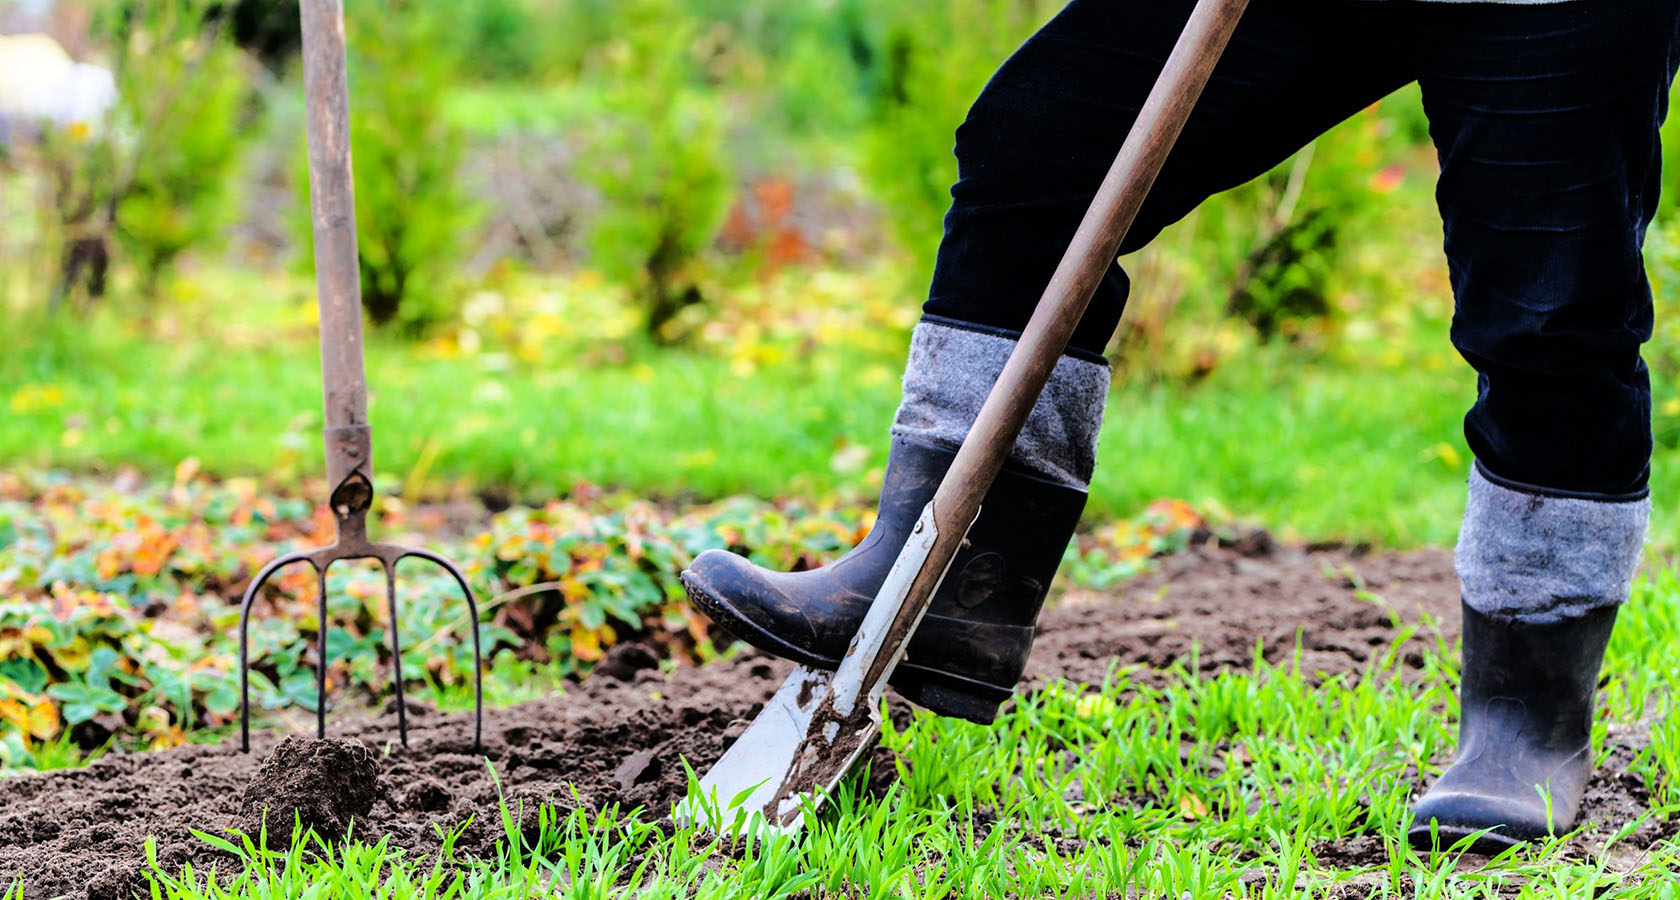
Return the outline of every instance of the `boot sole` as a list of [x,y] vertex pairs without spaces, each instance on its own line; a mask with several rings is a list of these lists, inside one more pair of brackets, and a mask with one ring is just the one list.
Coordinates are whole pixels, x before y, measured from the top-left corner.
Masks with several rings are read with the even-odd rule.
[[[901,695],[915,704],[939,715],[959,718],[981,724],[994,722],[999,706],[1014,693],[1011,689],[908,662],[900,662],[887,682]],[[784,640],[741,615],[725,600],[705,590],[685,570],[681,579],[690,602],[726,631],[760,650],[808,667],[829,671],[837,670],[840,660],[816,655]]]
[[[1432,837],[1430,827],[1426,824],[1421,826],[1415,825],[1408,830],[1408,839],[1413,849],[1420,853],[1428,853],[1435,848],[1434,838],[1438,836],[1440,851],[1445,852],[1461,841],[1484,830],[1467,826],[1438,824]],[[1481,834],[1463,852],[1476,855],[1495,856],[1529,841],[1502,834],[1498,830]]]

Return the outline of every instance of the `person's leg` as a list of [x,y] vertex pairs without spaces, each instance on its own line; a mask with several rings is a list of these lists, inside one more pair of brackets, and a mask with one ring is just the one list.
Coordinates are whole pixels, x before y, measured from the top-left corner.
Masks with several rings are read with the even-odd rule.
[[[836,665],[920,512],[937,487],[1157,76],[1193,5],[1189,0],[1074,0],[998,70],[957,133],[958,178],[925,317],[913,336],[877,523],[863,544],[822,570],[787,574],[770,572],[728,553],[708,551],[682,576],[692,601],[716,622],[761,649],[814,666]],[[1101,352],[1117,323],[1125,295],[1124,276],[1114,268],[1034,412],[892,680],[902,694],[936,712],[988,722],[1023,670],[1040,606],[1083,508],[1109,377]],[[1254,0],[1126,242],[1135,248],[1211,194],[1264,172],[1326,129],[1409,80],[1376,24],[1385,5],[1328,0]]]
[[[1193,0],[1142,2],[1075,0],[1021,47],[993,76],[956,132],[958,174],[923,318],[913,338],[894,435],[950,447],[960,443],[1062,256],[1194,6]],[[1332,126],[1410,81],[1413,76],[1399,46],[1382,38],[1395,15],[1389,5],[1329,0],[1255,0],[1238,26],[1120,250],[1135,251],[1212,195],[1263,174]],[[1109,376],[1102,352],[1118,325],[1129,289],[1126,275],[1116,263],[1101,282],[1068,350],[1017,443],[1013,461],[1048,477],[1082,487],[1090,478]]]
[[1465,619],[1461,733],[1458,759],[1414,809],[1413,841],[1427,846],[1432,821],[1449,840],[1487,827],[1497,830],[1482,842],[1485,850],[1572,827],[1592,761],[1588,740],[1596,676],[1618,605],[1626,601],[1643,543],[1649,508],[1646,490],[1651,442],[1649,385],[1639,348],[1652,332],[1652,304],[1641,256],[1642,240],[1657,203],[1660,161],[1658,134],[1675,68],[1677,0],[1606,0],[1539,6],[1411,3],[1406,31],[1442,166],[1438,195],[1456,304],[1452,334],[1455,345],[1478,372],[1478,394],[1464,426],[1475,460],[1457,554]]

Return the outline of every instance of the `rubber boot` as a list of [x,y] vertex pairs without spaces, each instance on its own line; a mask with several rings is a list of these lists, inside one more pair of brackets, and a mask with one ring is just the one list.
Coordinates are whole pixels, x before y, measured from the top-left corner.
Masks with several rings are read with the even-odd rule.
[[1442,850],[1479,831],[1493,829],[1474,842],[1470,852],[1493,855],[1522,842],[1568,833],[1575,827],[1583,793],[1594,767],[1590,736],[1598,672],[1616,617],[1616,607],[1599,608],[1552,624],[1528,624],[1516,619],[1482,613],[1463,605],[1463,662],[1459,751],[1455,761],[1414,807],[1409,836],[1413,847],[1425,852],[1432,847],[1434,824]]
[[[1057,483],[1006,465],[982,503],[981,511],[890,682],[905,698],[936,713],[988,724],[1020,679],[1033,640],[1036,621],[1053,576],[1084,509],[1086,490]],[[721,627],[757,648],[804,665],[831,670],[836,668],[924,506],[932,497],[955,455],[953,451],[901,437],[893,439],[876,522],[863,542],[833,563],[818,569],[792,573],[773,572],[723,550],[705,551],[681,576],[691,601]]]

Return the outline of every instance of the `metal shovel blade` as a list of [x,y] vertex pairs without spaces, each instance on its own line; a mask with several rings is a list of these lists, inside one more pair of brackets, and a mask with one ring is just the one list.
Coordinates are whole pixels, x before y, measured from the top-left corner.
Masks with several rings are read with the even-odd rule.
[[686,797],[673,812],[676,820],[720,833],[742,836],[761,836],[767,833],[795,834],[802,826],[805,812],[814,811],[863,752],[872,747],[882,728],[878,704],[864,707],[853,721],[831,723],[831,741],[816,724],[831,695],[834,674],[801,666],[790,675],[752,723],[699,783],[699,794]]
[[899,621],[910,590],[938,538],[931,501],[924,509],[835,673],[800,666],[796,668],[747,729],[672,813],[676,821],[742,837],[799,831],[806,813],[815,811],[842,777],[875,742],[881,731],[880,703],[886,682],[927,606],[924,602],[909,621]]

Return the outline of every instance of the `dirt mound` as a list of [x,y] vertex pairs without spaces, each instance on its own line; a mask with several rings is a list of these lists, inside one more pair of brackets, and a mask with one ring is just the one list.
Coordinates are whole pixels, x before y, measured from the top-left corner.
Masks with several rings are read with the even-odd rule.
[[[685,788],[684,758],[698,770],[713,763],[784,678],[788,665],[754,654],[665,675],[637,648],[623,648],[598,675],[564,695],[486,713],[483,754],[473,751],[471,716],[441,714],[410,704],[410,750],[398,747],[394,709],[370,718],[329,720],[331,743],[256,736],[252,755],[239,754],[236,743],[107,757],[83,769],[0,780],[0,884],[23,874],[29,897],[103,898],[145,885],[139,864],[146,835],[155,835],[164,865],[212,861],[215,854],[189,830],[219,831],[248,821],[253,801],[304,809],[316,824],[354,815],[354,833],[425,854],[439,846],[436,825],[454,826],[473,818],[456,845],[467,852],[489,852],[501,834],[498,796],[522,811],[522,827],[534,828],[538,804],[597,809],[613,803],[664,814]],[[1108,595],[1076,594],[1048,612],[1028,671],[1028,685],[1056,678],[1099,681],[1113,661],[1163,667],[1199,648],[1201,669],[1249,666],[1257,639],[1273,662],[1302,647],[1304,669],[1327,673],[1355,670],[1396,636],[1396,623],[1435,619],[1456,628],[1457,585],[1447,553],[1433,551],[1385,557],[1279,548],[1262,539],[1237,548],[1201,547],[1162,562],[1161,570]],[[354,789],[319,775],[321,761],[340,756],[360,774]],[[1626,791],[1608,777],[1588,808],[1616,811]],[[354,796],[311,806],[321,792],[354,792]],[[485,759],[503,783],[500,796]]]
[[287,829],[297,822],[329,840],[342,840],[354,818],[366,817],[379,794],[378,769],[373,752],[363,743],[335,738],[315,739],[291,736],[284,738],[263,761],[242,794],[240,830],[253,834],[259,833],[266,819],[271,828]]

